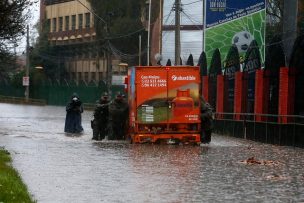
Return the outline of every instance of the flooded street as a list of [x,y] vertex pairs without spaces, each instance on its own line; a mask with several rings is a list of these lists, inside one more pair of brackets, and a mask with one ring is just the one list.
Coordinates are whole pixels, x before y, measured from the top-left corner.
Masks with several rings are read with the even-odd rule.
[[[84,134],[80,136],[68,136],[64,133],[65,107],[43,106],[30,106],[7,104],[0,104],[0,146],[9,150],[12,154],[14,167],[18,170],[34,198],[39,202],[304,202],[304,150],[295,148],[274,146],[221,136],[213,136],[211,145],[196,146],[134,145],[121,141],[111,141],[93,142],[90,122],[93,113],[87,110],[83,115]],[[273,160],[276,164],[271,165],[248,165],[241,162],[251,157],[261,160]]]

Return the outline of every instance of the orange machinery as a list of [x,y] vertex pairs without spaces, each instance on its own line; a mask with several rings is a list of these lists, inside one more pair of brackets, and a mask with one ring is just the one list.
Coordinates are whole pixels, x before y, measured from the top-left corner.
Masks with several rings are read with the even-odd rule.
[[129,68],[127,86],[130,111],[129,118],[129,130],[132,143],[148,143],[169,142],[173,141],[179,143],[200,143],[200,101],[199,103],[200,80],[199,67],[179,66],[141,66]]

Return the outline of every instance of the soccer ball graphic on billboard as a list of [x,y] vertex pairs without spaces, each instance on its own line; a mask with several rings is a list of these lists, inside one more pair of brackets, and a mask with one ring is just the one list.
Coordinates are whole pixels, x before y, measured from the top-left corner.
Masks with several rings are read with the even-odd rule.
[[235,34],[232,39],[232,44],[236,45],[237,49],[238,49],[239,53],[243,53],[247,52],[248,49],[251,43],[254,39],[254,37],[247,31],[242,31]]

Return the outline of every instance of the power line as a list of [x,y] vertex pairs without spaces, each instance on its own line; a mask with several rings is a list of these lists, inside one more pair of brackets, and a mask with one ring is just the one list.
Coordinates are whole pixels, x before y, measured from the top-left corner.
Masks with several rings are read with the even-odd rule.
[[192,3],[182,4],[182,6],[186,5],[190,5],[195,3],[202,2],[202,0],[197,0],[199,1],[190,2]]
[[107,22],[102,18],[98,15],[92,10],[85,5],[79,0],[76,0],[89,11],[95,16],[98,18],[107,25]]
[[[195,20],[191,20],[193,19],[187,14],[183,11],[182,12],[193,24],[195,26],[200,30],[204,30],[200,28],[194,21]],[[197,20],[197,22],[198,22],[198,21]],[[200,22],[199,21],[199,23],[200,23]]]
[[[140,29],[130,33],[127,33],[127,34],[115,37],[105,37],[104,39],[94,40],[97,41],[106,40],[113,39],[117,39],[127,37],[137,33],[140,32],[146,28],[142,28]],[[95,16],[100,19],[100,20],[106,24],[107,27],[107,22],[102,18],[98,15],[92,10],[85,5],[79,0],[76,0],[89,11]]]
[[[142,31],[146,29],[144,28],[140,28],[142,29],[139,29],[133,32],[129,33],[128,33],[124,35],[113,37],[107,37],[109,38],[106,37],[105,39],[110,39],[108,40],[112,39],[116,39],[128,37]],[[100,40],[102,40],[101,38]]]

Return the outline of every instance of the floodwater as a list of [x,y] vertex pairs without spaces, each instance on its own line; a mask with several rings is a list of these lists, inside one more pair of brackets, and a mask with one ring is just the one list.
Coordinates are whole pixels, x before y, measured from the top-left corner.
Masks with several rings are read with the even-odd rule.
[[[144,202],[266,202],[304,202],[304,150],[295,148],[274,146],[222,136],[213,136],[211,145],[193,146],[151,145],[133,145],[123,141],[109,141],[95,142],[91,140],[90,120],[93,112],[86,111],[83,115],[84,134],[80,136],[67,135],[63,133],[65,114],[65,107],[43,106],[45,107],[5,104],[0,104],[0,146],[4,147],[11,152],[13,159],[13,165],[20,173],[34,199],[38,202]],[[249,165],[240,162],[254,156],[257,160],[272,160],[275,164],[266,165],[261,164]]]

